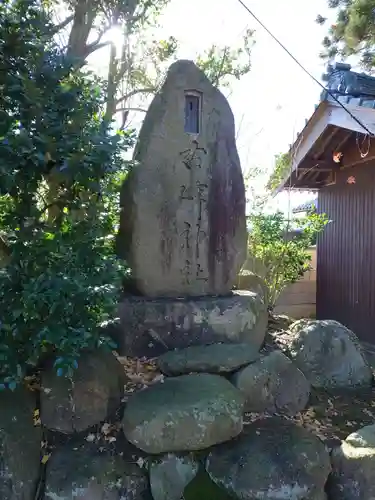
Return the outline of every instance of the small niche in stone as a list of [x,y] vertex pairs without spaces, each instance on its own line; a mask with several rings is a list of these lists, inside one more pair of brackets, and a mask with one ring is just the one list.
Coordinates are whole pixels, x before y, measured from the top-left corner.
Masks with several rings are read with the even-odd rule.
[[164,84],[152,102],[141,129],[134,156],[137,163],[123,185],[121,196],[121,217],[117,245],[119,255],[127,260],[132,269],[137,288],[142,295],[153,297],[179,297],[229,294],[236,282],[237,275],[245,259],[247,237],[245,215],[245,188],[235,141],[235,130],[233,114],[225,97],[193,62],[181,60],[170,67]]
[[201,95],[196,92],[191,91],[185,93],[185,132],[192,134],[199,134],[200,130],[201,122]]

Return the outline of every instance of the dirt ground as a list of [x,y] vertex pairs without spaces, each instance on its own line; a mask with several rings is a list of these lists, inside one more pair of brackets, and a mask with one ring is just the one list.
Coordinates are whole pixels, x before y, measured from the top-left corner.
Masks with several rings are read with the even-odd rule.
[[[375,423],[375,387],[370,390],[365,392],[360,395],[347,394],[329,394],[325,392],[313,390],[310,399],[308,407],[303,411],[293,417],[285,417],[304,427],[320,437],[329,449],[339,445],[343,439],[353,432],[366,425]],[[259,416],[252,414],[245,414],[245,425],[259,418]]]

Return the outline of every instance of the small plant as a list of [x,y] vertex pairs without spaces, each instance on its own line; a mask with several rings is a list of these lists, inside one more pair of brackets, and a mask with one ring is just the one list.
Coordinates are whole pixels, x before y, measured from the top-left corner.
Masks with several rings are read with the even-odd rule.
[[271,215],[257,214],[250,217],[251,229],[248,248],[249,254],[257,259],[262,265],[257,267],[262,269],[262,277],[265,281],[268,291],[269,308],[272,310],[279,295],[287,285],[296,281],[310,268],[311,257],[308,252],[309,247],[315,242],[317,235],[323,231],[328,221],[326,215],[312,213],[303,218],[293,220],[293,226],[299,230],[294,236],[288,235],[289,224],[285,220],[284,215],[280,212]]

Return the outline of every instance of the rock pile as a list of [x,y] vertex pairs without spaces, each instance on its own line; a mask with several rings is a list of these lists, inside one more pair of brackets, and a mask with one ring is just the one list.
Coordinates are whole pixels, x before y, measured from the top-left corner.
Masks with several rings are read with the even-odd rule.
[[[294,361],[278,350],[267,353],[257,351],[249,344],[222,344],[183,348],[162,355],[155,361],[167,377],[131,395],[125,406],[122,402],[126,378],[114,354],[98,352],[82,356],[79,367],[70,383],[53,375],[51,366],[43,375],[40,414],[41,423],[52,442],[62,442],[52,452],[41,464],[41,427],[33,424],[34,402],[31,393],[23,390],[0,394],[0,499],[5,500],[33,500],[37,488],[41,499],[71,500],[77,497],[92,500],[249,500],[256,498],[264,500],[341,500],[370,499],[375,493],[374,467],[375,433],[374,426],[368,426],[349,436],[331,455],[318,437],[284,416],[295,415],[308,403],[310,388],[308,377],[310,364],[296,366]],[[310,322],[311,330],[309,334],[304,333],[304,346],[310,345],[309,335],[316,335],[317,329],[330,331],[331,323]],[[322,344],[319,357],[325,367],[334,354]],[[257,417],[250,425],[243,426],[246,410]],[[345,352],[337,350],[334,357],[337,366],[347,357]],[[295,336],[300,324],[293,324],[288,335]],[[345,387],[352,390],[352,380],[349,376]],[[349,337],[357,344],[352,332]],[[115,438],[110,433],[116,428]]]

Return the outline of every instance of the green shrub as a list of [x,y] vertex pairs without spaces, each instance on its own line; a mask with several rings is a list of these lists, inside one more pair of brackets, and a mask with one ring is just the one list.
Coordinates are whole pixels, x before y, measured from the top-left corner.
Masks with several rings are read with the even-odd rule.
[[[307,251],[316,239],[317,234],[321,233],[328,222],[326,215],[312,213],[301,219],[296,219],[288,224],[280,211],[270,215],[258,214],[250,216],[251,232],[249,238],[248,250],[250,255],[255,257],[260,263],[257,270],[262,269],[261,273],[268,289],[269,307],[272,309],[280,293],[287,285],[296,281],[310,268],[311,257]],[[293,236],[288,235],[288,229],[293,226],[300,230]]]
[[121,275],[121,266],[114,256],[112,238],[117,220],[114,207],[119,183],[127,168],[121,153],[134,143],[133,132],[113,133],[103,117],[106,85],[91,74],[80,72],[59,50],[53,40],[53,27],[35,0],[13,2],[8,0],[0,4],[0,68],[6,68],[0,75],[0,236],[0,255],[3,266],[0,272],[0,387],[14,388],[18,382],[46,356],[54,354],[58,374],[71,374],[83,349],[110,346],[109,341],[100,337],[99,323],[111,316],[115,306]]

